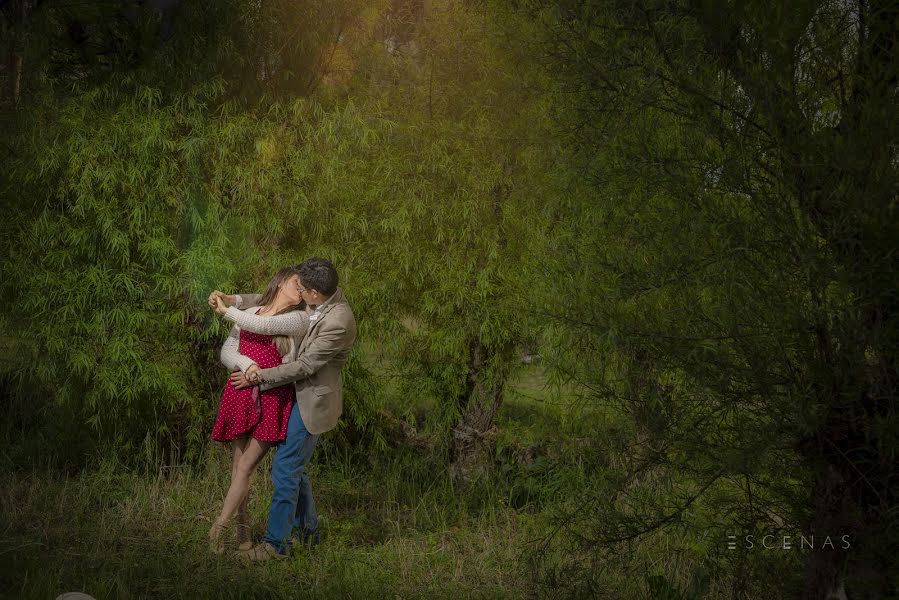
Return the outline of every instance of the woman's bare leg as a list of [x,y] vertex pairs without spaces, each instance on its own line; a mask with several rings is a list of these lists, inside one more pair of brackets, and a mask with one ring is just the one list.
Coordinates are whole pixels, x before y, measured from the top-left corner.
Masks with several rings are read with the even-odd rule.
[[272,445],[270,442],[265,442],[250,438],[243,450],[236,466],[232,473],[232,481],[225,499],[223,509],[214,526],[224,527],[230,519],[246,501],[249,488],[249,481],[256,467]]
[[[248,512],[248,499],[249,495],[247,492],[239,505],[235,514],[236,530],[236,537],[238,549],[243,550],[249,550],[252,546],[252,541],[250,533],[250,522]],[[252,483],[253,476],[251,474],[248,490]]]
[[[248,511],[248,500],[249,494],[247,493],[238,507],[235,515],[236,527],[236,538],[238,549],[248,549],[252,547],[252,540],[250,534],[250,525]],[[239,437],[240,443],[234,445],[231,480],[235,479],[237,468],[244,450],[249,440],[249,435]],[[252,483],[252,475],[249,482]]]
[[235,438],[232,442],[232,454],[231,477],[233,481],[235,475],[243,453],[249,441],[250,437],[248,434],[244,434]]
[[[231,481],[234,481],[242,456],[250,438],[248,434],[236,437],[231,441],[232,453],[231,476]],[[220,543],[220,537],[225,524],[217,519],[213,522],[208,535],[210,541],[210,545],[213,550],[219,552],[223,550]]]

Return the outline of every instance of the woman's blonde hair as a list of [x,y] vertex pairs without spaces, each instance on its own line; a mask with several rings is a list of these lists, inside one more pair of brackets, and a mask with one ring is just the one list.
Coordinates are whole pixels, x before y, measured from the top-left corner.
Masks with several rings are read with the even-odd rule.
[[[296,266],[289,266],[281,269],[272,277],[262,295],[259,305],[263,307],[267,307],[273,303],[281,286],[294,275],[300,275]],[[276,335],[273,339],[277,348],[282,357],[290,350],[290,342],[288,336]],[[305,303],[302,299],[299,304],[289,306],[279,311],[275,314],[282,314],[294,310],[301,310],[305,308]]]

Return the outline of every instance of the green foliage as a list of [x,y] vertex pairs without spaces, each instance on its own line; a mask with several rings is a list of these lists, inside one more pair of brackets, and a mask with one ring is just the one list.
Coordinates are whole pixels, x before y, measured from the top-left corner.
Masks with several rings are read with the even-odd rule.
[[[779,7],[756,3],[601,2],[535,4],[537,19],[546,24],[548,65],[559,72],[559,123],[568,129],[577,171],[568,176],[574,190],[561,204],[552,254],[571,258],[557,265],[567,302],[552,335],[557,378],[576,380],[598,400],[629,416],[632,434],[607,441],[617,482],[590,495],[603,509],[593,514],[577,509],[562,517],[573,537],[609,550],[662,529],[714,527],[720,531],[760,528],[776,531],[837,529],[858,532],[872,556],[882,556],[878,540],[892,547],[896,540],[874,533],[895,520],[882,507],[892,493],[890,463],[898,441],[876,424],[895,420],[894,362],[882,359],[896,348],[894,311],[897,290],[891,262],[897,230],[891,204],[897,178],[894,155],[896,119],[886,119],[873,142],[859,125],[883,118],[896,93],[881,86],[881,77],[895,81],[896,65],[867,45],[886,33],[891,13],[872,5],[869,22],[853,29],[853,9],[841,3],[811,2]],[[806,585],[834,589],[843,569],[861,569],[862,559],[816,553],[806,561]],[[873,597],[879,583],[853,582]],[[761,574],[769,567],[761,560],[749,568]],[[845,75],[854,92],[834,82]],[[595,584],[588,568],[579,575]]]
[[[302,23],[285,23],[277,6],[257,18],[245,13],[233,43],[245,44],[283,79],[298,68],[323,82],[318,97],[298,97],[285,80],[262,78],[254,107],[235,99],[234,77],[207,75],[188,89],[150,84],[167,59],[100,84],[84,85],[69,96],[46,94],[19,115],[15,154],[6,158],[2,194],[16,217],[5,225],[2,295],[11,308],[3,317],[8,339],[3,370],[18,391],[41,388],[50,406],[65,406],[92,428],[89,435],[134,454],[141,444],[167,448],[170,454],[196,453],[206,438],[224,377],[215,357],[224,329],[203,304],[211,288],[253,292],[279,267],[316,255],[334,260],[355,311],[362,339],[369,337],[393,357],[403,393],[427,394],[451,420],[465,386],[472,339],[491,350],[484,377],[501,381],[517,359],[517,350],[534,335],[525,300],[531,265],[542,241],[535,170],[542,159],[532,143],[517,139],[544,110],[522,93],[529,111],[511,118],[487,99],[519,89],[507,77],[494,81],[481,63],[489,58],[499,70],[502,59],[488,37],[490,22],[460,7],[423,22],[417,54],[389,53],[373,38],[378,15],[348,3],[319,23],[307,47],[276,52]],[[387,443],[375,429],[385,394],[367,359],[357,353],[348,367],[348,425],[378,448]],[[329,50],[342,59],[351,76],[340,78],[311,58]],[[348,41],[322,46],[335,27],[347,29]],[[409,72],[407,80],[391,84],[393,73]],[[445,46],[458,30],[468,36]],[[472,106],[472,91],[482,97]]]
[[[896,275],[896,47],[888,2],[800,2],[774,7],[758,2],[570,2],[413,2],[227,2],[205,5],[64,5],[13,1],[0,7],[3,73],[0,116],[9,135],[0,150],[0,200],[10,217],[0,222],[0,385],[10,410],[0,437],[12,442],[3,463],[78,466],[111,454],[128,467],[199,465],[226,375],[216,356],[226,328],[204,305],[209,290],[258,291],[278,268],[315,255],[334,260],[359,324],[359,343],[345,368],[346,410],[341,426],[320,448],[328,468],[343,469],[330,497],[349,512],[360,479],[379,480],[381,502],[334,523],[333,538],[347,545],[388,537],[387,528],[422,527],[421,551],[433,551],[434,535],[475,515],[509,514],[535,529],[529,568],[555,594],[682,598],[796,591],[803,562],[806,580],[864,588],[862,558],[818,553],[785,557],[722,550],[726,534],[844,528],[858,534],[859,555],[887,570],[895,521]],[[319,595],[358,593],[364,575],[380,593],[408,593],[395,574],[373,567],[350,573],[328,561],[303,565],[336,577]],[[446,461],[462,462],[461,430],[485,447],[484,478],[455,489]],[[519,367],[524,352],[548,360],[546,375]],[[117,481],[101,482],[110,498],[121,498]]]

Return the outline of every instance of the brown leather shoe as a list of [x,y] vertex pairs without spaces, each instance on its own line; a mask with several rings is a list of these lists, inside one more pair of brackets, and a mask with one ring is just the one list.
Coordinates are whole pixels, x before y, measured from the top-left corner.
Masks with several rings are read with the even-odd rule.
[[264,561],[272,559],[285,559],[287,556],[278,552],[276,548],[266,541],[250,549],[250,550],[238,552],[238,556],[245,560],[256,562],[259,561]]

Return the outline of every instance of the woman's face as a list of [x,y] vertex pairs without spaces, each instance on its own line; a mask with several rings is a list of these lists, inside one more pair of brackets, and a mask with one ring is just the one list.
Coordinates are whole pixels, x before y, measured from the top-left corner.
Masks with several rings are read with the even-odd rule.
[[291,305],[299,304],[302,299],[300,289],[299,278],[297,275],[293,275],[282,283],[280,289],[280,293],[284,295]]

